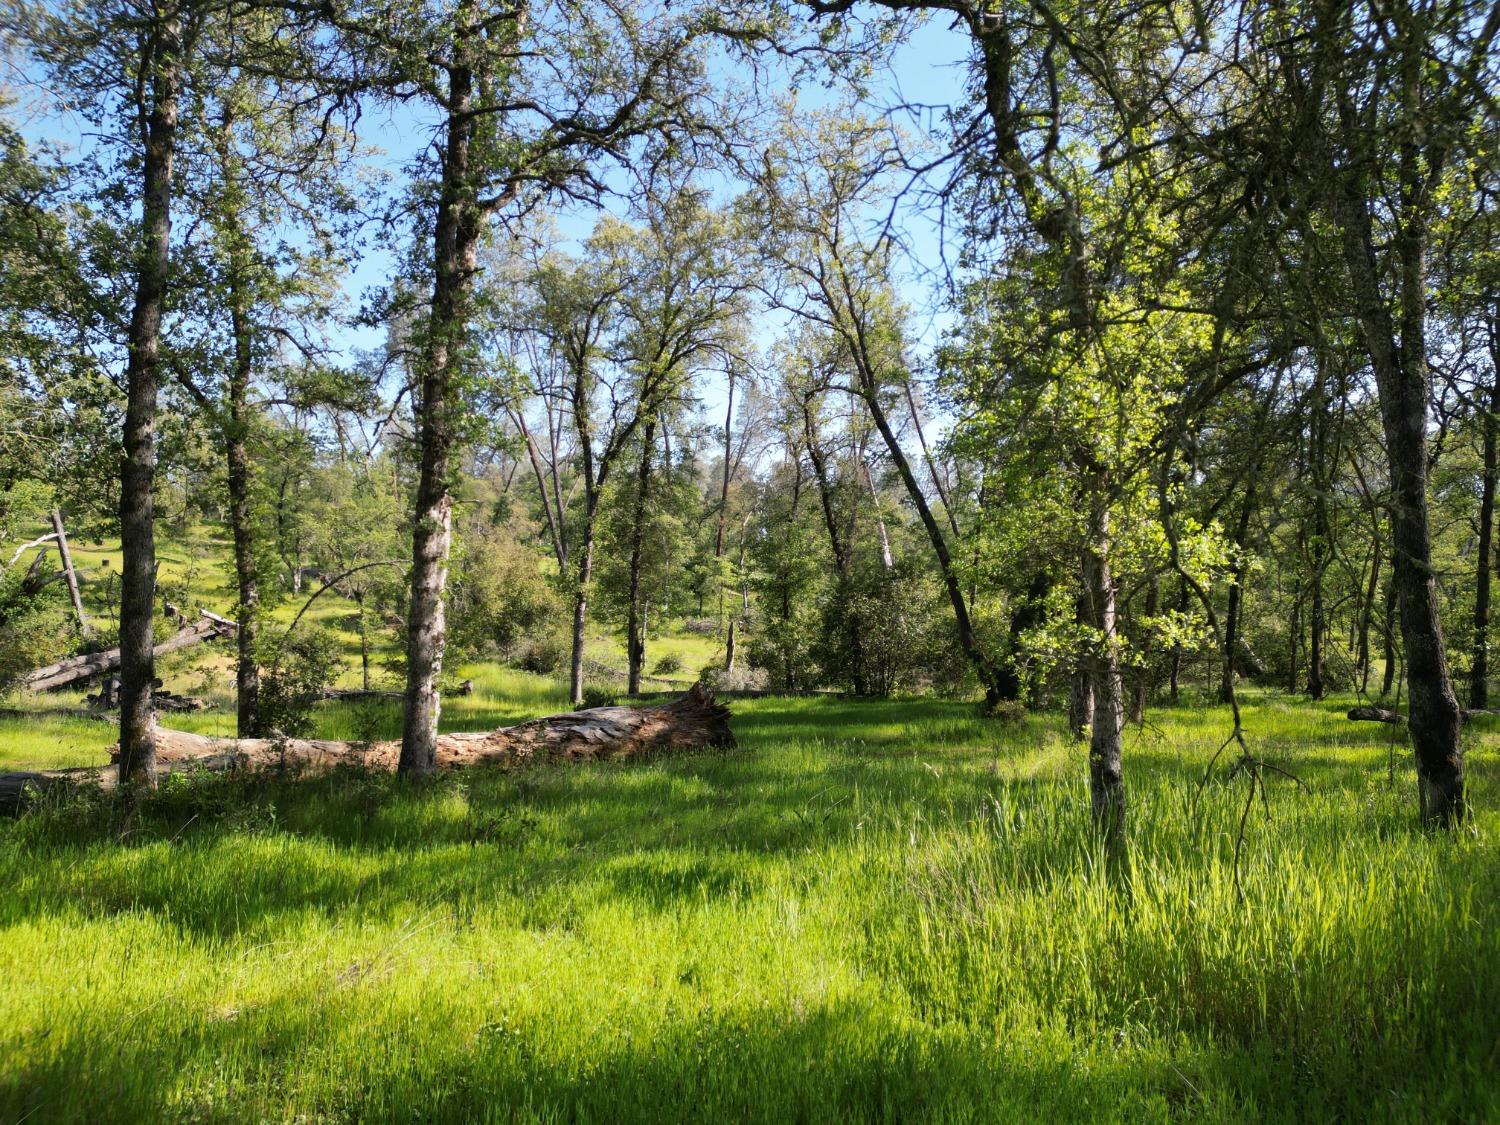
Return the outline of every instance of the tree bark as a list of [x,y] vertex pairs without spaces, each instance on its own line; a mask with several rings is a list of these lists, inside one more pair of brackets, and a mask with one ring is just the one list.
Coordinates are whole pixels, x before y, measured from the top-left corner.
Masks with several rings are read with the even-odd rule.
[[577,567],[577,584],[575,594],[572,627],[570,662],[570,702],[576,706],[582,703],[584,682],[584,664],[585,630],[594,551],[594,515],[592,511],[585,515],[584,537],[578,554]]
[[251,492],[252,475],[247,446],[250,424],[249,392],[253,359],[248,303],[244,292],[243,251],[238,247],[231,251],[230,308],[234,347],[233,366],[227,388],[227,422],[225,440],[229,509],[238,597],[236,616],[238,624],[236,677],[237,699],[237,732],[242,738],[261,734],[259,718],[260,671],[257,654],[260,597]]
[[656,422],[653,418],[644,427],[642,438],[642,453],[637,476],[637,487],[632,524],[631,550],[628,571],[627,643],[628,677],[627,691],[632,695],[640,691],[642,668],[645,658],[645,643],[643,612],[640,584],[645,528],[655,438]]
[[160,17],[152,27],[153,69],[142,166],[142,223],[134,303],[127,339],[127,390],[120,506],[122,558],[120,620],[121,686],[119,776],[122,784],[139,775],[154,785],[156,769],[152,729],[152,686],[155,679],[153,634],[156,559],[154,539],[153,487],[156,459],[154,432],[159,380],[161,322],[164,314],[170,256],[171,219],[182,60],[181,26],[175,17]]
[[1370,629],[1374,611],[1374,604],[1379,588],[1381,557],[1381,541],[1377,537],[1373,541],[1369,576],[1364,595],[1358,626],[1356,661],[1360,675],[1360,690],[1363,694],[1367,689],[1371,662]]
[[467,37],[476,33],[467,23],[467,5],[462,5],[454,45],[455,62],[448,67],[447,117],[440,190],[434,233],[434,271],[433,298],[423,359],[421,412],[419,418],[420,466],[414,513],[413,564],[408,628],[406,701],[399,769],[402,773],[425,774],[436,769],[437,736],[441,707],[439,684],[446,638],[445,594],[451,537],[452,499],[448,486],[456,409],[453,384],[467,340],[468,294],[476,268],[481,216],[470,174],[471,147],[476,119],[472,110],[474,76],[463,60],[468,53]]
[[1500,411],[1500,372],[1492,371],[1487,400],[1483,405],[1482,482],[1473,623],[1473,633],[1469,691],[1469,708],[1482,709],[1488,707],[1488,645],[1493,557],[1493,533],[1497,470],[1497,449],[1496,416]]
[[78,623],[80,636],[87,640],[92,634],[92,629],[86,615],[81,599],[81,591],[64,528],[60,510],[54,508],[51,513],[51,520],[71,600]]
[[[1399,606],[1409,700],[1409,729],[1417,763],[1420,814],[1426,823],[1452,826],[1465,816],[1462,718],[1447,666],[1432,559],[1427,494],[1427,405],[1430,383],[1425,353],[1427,227],[1423,212],[1420,161],[1413,142],[1403,143],[1400,164],[1400,202],[1394,248],[1397,260],[1400,333],[1379,287],[1381,277],[1370,210],[1348,168],[1329,168],[1334,217],[1338,226],[1358,319],[1375,375],[1387,455],[1391,494],[1392,562]],[[1402,63],[1405,71],[1419,64],[1408,47]]]
[[1254,502],[1254,469],[1246,489],[1236,525],[1233,543],[1233,553],[1229,573],[1230,581],[1227,600],[1224,635],[1223,673],[1219,697],[1221,702],[1228,703],[1232,700],[1243,598],[1244,553]]
[[1085,663],[1093,697],[1092,724],[1089,753],[1091,797],[1094,823],[1107,843],[1118,844],[1124,841],[1126,809],[1122,767],[1123,691],[1119,660],[1116,614],[1116,593],[1109,562],[1110,536],[1108,482],[1099,472],[1091,489],[1087,536],[1082,559],[1085,600],[1089,616],[1088,623],[1095,631]]

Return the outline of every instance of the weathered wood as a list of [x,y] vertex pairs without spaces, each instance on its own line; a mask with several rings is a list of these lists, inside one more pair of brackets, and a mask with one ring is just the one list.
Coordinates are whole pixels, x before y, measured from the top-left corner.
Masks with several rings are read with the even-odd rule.
[[[117,647],[105,651],[72,657],[32,671],[23,681],[23,686],[33,691],[49,691],[67,687],[118,669],[121,663],[121,650]],[[197,644],[215,637],[232,634],[235,629],[234,623],[205,613],[204,619],[182,629],[172,637],[153,648],[153,656],[158,657]]]
[[[436,751],[439,769],[455,769],[478,765],[503,767],[551,761],[574,762],[642,757],[659,753],[682,753],[713,748],[732,749],[737,744],[728,724],[731,709],[716,701],[711,691],[696,684],[684,696],[661,706],[643,707],[610,706],[543,717],[492,731],[438,735]],[[155,726],[153,730],[158,776],[180,770],[281,769],[315,773],[343,764],[393,772],[400,755],[400,741],[365,743],[304,739],[241,739],[212,737]],[[0,775],[0,811],[13,811],[23,805],[28,794],[60,784],[94,783],[111,789],[117,782],[115,769],[97,770],[29,771]]]
[[1402,724],[1406,723],[1406,717],[1400,713],[1392,710],[1371,705],[1360,705],[1350,709],[1347,714],[1347,718],[1352,721],[1367,721],[1394,724]]
[[[1389,709],[1371,705],[1361,705],[1350,709],[1347,714],[1348,719],[1354,721],[1368,721],[1399,725],[1406,723],[1407,717],[1402,713]],[[1500,709],[1466,709],[1461,712],[1464,719],[1500,715]]]
[[82,604],[79,584],[59,509],[54,508],[51,513],[51,519],[72,603],[79,626],[80,634],[85,640],[92,635],[92,629]]

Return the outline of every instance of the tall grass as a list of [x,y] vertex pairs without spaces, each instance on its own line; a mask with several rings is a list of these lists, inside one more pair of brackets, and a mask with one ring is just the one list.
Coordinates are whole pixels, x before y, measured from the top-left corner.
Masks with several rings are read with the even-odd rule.
[[[1088,831],[1083,755],[1045,715],[1011,726],[976,720],[963,705],[798,699],[737,702],[740,750],[638,764],[466,773],[419,786],[351,773],[304,780],[172,779],[156,800],[135,808],[96,796],[36,810],[0,829],[0,1120],[1147,1120],[1479,1120],[1500,1118],[1500,866],[1496,862],[1496,736],[1470,733],[1474,826],[1451,836],[1420,831],[1404,753],[1390,779],[1385,729],[1345,723],[1334,708],[1258,699],[1245,715],[1255,748],[1306,780],[1310,793],[1277,781],[1249,819],[1240,902],[1230,874],[1244,782],[1211,781],[1195,801],[1198,774],[1228,728],[1220,710],[1161,710],[1126,744],[1132,840],[1128,884],[1111,875]],[[490,700],[499,680],[469,700],[476,726],[521,718]],[[556,687],[535,680],[514,711],[553,709]]]

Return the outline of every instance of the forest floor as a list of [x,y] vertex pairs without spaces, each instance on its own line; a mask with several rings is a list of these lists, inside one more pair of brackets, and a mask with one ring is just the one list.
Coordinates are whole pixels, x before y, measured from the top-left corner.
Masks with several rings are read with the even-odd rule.
[[[1345,698],[1318,704],[1253,693],[1245,714],[1251,747],[1304,780],[1307,791],[1274,774],[1246,820],[1239,899],[1232,869],[1247,780],[1197,781],[1229,727],[1221,707],[1156,708],[1127,738],[1130,874],[1112,873],[1089,834],[1085,755],[1052,714],[1001,725],[956,702],[765,698],[734,702],[739,750],[638,763],[470,772],[419,784],[349,773],[309,779],[176,778],[134,812],[108,798],[77,798],[0,825],[0,1120],[684,1121],[1500,1120],[1500,726],[1468,733],[1473,826],[1449,835],[1418,828],[1410,756],[1388,727],[1344,721]],[[481,669],[479,689],[446,712],[453,725],[490,725],[558,708],[556,685],[521,673]],[[109,728],[5,751],[14,764],[47,765],[99,755]],[[390,720],[344,704],[321,716],[326,735]]]

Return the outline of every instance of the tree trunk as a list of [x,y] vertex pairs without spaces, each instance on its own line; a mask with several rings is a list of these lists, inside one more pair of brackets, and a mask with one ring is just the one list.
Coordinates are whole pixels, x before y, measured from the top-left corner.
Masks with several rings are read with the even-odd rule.
[[1482,453],[1482,486],[1479,524],[1478,559],[1473,619],[1473,642],[1469,690],[1469,707],[1474,710],[1488,708],[1488,641],[1493,553],[1493,532],[1497,471],[1496,413],[1500,411],[1500,372],[1492,372],[1488,400],[1484,405]]
[[631,552],[629,562],[629,582],[627,624],[628,691],[632,696],[640,691],[642,668],[645,658],[644,618],[640,584],[645,524],[655,438],[656,421],[652,419],[644,426],[641,457],[637,479],[637,487],[632,524]]
[[1235,530],[1232,559],[1229,572],[1230,582],[1227,600],[1224,635],[1223,674],[1219,697],[1221,702],[1228,703],[1232,700],[1243,599],[1244,555],[1249,526],[1254,504],[1254,469],[1247,484]]
[[[577,707],[583,701],[585,632],[594,550],[595,513],[591,510],[585,515],[584,537],[578,554],[577,577],[572,626],[570,670],[570,702]],[[595,500],[591,497],[587,502],[591,509],[595,506]]]
[[997,668],[997,689],[1001,699],[1021,699],[1023,687],[1019,657],[1022,639],[1026,631],[1041,623],[1045,612],[1044,602],[1051,583],[1049,575],[1044,571],[1039,571],[1033,575],[1023,602],[1013,609],[1007,635],[1007,650],[1004,661]]
[[1396,585],[1394,573],[1387,582],[1383,621],[1383,648],[1384,668],[1381,693],[1384,698],[1390,696],[1394,689],[1397,663],[1397,656],[1395,642],[1395,623],[1398,612]]
[[238,623],[236,679],[237,695],[237,732],[242,738],[260,735],[259,708],[260,672],[257,649],[260,599],[251,494],[251,470],[247,447],[250,421],[248,400],[252,369],[252,343],[243,273],[243,251],[238,246],[231,251],[230,308],[234,347],[233,366],[227,388],[227,423],[225,439],[229,509],[238,597],[236,616]]
[[[470,149],[476,120],[471,111],[473,75],[466,65],[456,64],[448,68],[447,121],[440,192],[434,231],[434,271],[433,298],[424,350],[419,423],[420,466],[414,513],[413,564],[408,630],[406,700],[399,770],[403,773],[424,774],[436,769],[437,734],[441,707],[439,687],[446,636],[444,596],[451,539],[452,499],[449,490],[450,459],[458,404],[453,401],[453,380],[461,361],[468,330],[468,293],[476,267],[482,219],[470,175]],[[468,51],[466,37],[474,33],[462,16],[453,46],[460,60]]]
[[[1176,641],[1173,646],[1169,679],[1169,702],[1175,706],[1180,700],[1180,682],[1182,667],[1183,647],[1180,641]],[[1188,604],[1188,585],[1186,579],[1182,578],[1179,585],[1178,612],[1184,612]]]
[[[1409,729],[1417,763],[1420,814],[1426,823],[1451,826],[1465,817],[1461,712],[1449,677],[1432,562],[1427,491],[1427,405],[1430,383],[1425,354],[1426,250],[1427,239],[1421,169],[1414,139],[1402,145],[1395,253],[1397,260],[1400,333],[1380,289],[1381,274],[1370,211],[1349,168],[1330,168],[1334,217],[1339,227],[1357,316],[1375,375],[1386,447],[1391,494],[1391,533],[1394,577],[1399,605],[1409,703]],[[1401,64],[1406,71],[1419,64],[1409,46]]]
[[1109,563],[1110,540],[1108,482],[1100,472],[1091,489],[1089,520],[1082,564],[1088,623],[1095,631],[1085,663],[1093,697],[1092,725],[1089,754],[1091,795],[1094,823],[1107,843],[1118,844],[1124,841],[1126,811],[1122,769],[1123,689],[1119,664],[1116,613],[1116,594]]
[[127,339],[127,391],[120,505],[122,558],[120,620],[121,686],[119,776],[123,784],[138,775],[155,784],[152,692],[155,679],[153,633],[156,564],[152,491],[156,461],[154,432],[159,381],[160,339],[170,259],[171,210],[181,74],[181,27],[174,17],[164,17],[153,25],[153,71],[142,168],[142,224],[134,303]]
[[1377,537],[1373,541],[1369,576],[1365,591],[1358,624],[1356,660],[1360,675],[1360,693],[1367,691],[1371,661],[1370,638],[1370,628],[1374,610],[1374,604],[1379,588],[1381,557],[1381,542]]
[[974,669],[985,696],[986,708],[992,708],[1002,700],[1013,700],[1018,697],[1020,684],[1012,677],[1006,679],[984,651],[973,625],[968,606],[947,542],[880,403],[873,372],[865,370],[862,374],[865,402],[932,545],[953,612],[960,647]]
[[1070,693],[1068,719],[1070,735],[1076,740],[1081,739],[1092,722],[1094,706],[1093,687],[1092,681],[1086,669],[1081,666],[1071,674],[1070,681]]
[[[832,489],[813,418],[811,402],[805,398],[802,405],[804,428],[808,451],[819,493],[821,508],[841,590],[848,591],[851,577],[851,563],[850,546],[840,534],[833,501]],[[864,674],[862,647],[858,622],[851,619],[849,625],[849,641],[852,665],[851,686],[855,695],[864,695],[867,687]]]
[[1321,700],[1326,693],[1323,671],[1324,609],[1321,549],[1315,540],[1310,615],[1307,692],[1312,700]]

